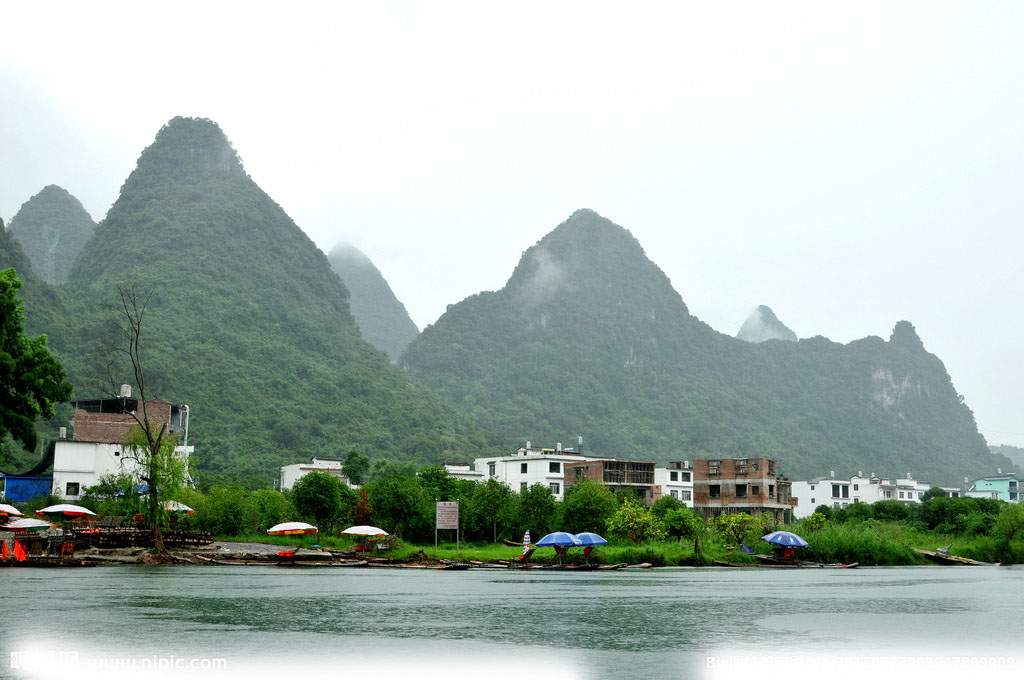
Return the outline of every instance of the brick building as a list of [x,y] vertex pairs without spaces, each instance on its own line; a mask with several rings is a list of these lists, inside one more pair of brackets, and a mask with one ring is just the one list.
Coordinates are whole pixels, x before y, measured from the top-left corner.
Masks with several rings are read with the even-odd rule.
[[606,485],[614,494],[623,489],[634,492],[649,505],[661,497],[661,487],[655,484],[655,463],[651,461],[638,461],[602,459],[588,461],[568,462],[563,465],[564,469],[565,486],[568,487],[585,479]]
[[790,519],[797,500],[792,497],[791,482],[777,473],[776,461],[765,458],[726,458],[694,460],[694,506],[706,520],[723,513],[728,514],[744,513],[753,514],[772,512],[780,522]]

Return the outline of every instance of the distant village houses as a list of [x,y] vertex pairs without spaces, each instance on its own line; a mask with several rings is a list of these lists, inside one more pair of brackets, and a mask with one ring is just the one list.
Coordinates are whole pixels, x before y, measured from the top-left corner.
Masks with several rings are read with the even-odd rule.
[[774,459],[759,458],[736,458],[704,459],[694,460],[694,506],[705,519],[711,519],[721,514],[734,514],[743,513],[754,514],[771,513],[779,522],[790,521],[797,499],[793,497],[792,483],[777,472],[777,463]]
[[324,473],[334,477],[350,488],[358,488],[342,473],[343,461],[335,458],[312,457],[309,463],[299,463],[281,467],[279,472],[278,489],[284,491],[291,489],[297,481],[307,474],[314,472]]

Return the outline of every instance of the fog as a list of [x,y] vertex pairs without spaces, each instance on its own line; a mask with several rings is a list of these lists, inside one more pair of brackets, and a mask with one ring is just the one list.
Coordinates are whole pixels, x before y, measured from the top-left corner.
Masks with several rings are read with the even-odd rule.
[[0,48],[0,215],[6,220],[46,184],[58,184],[77,196],[97,221],[103,217],[142,150],[175,115],[210,117],[227,133],[252,176],[325,252],[342,240],[370,256],[420,327],[433,322],[451,302],[503,285],[525,250],[579,208],[590,208],[629,229],[672,281],[694,315],[732,336],[755,307],[765,303],[801,338],[821,334],[843,343],[872,333],[887,338],[897,320],[907,319],[947,368],[990,442],[1024,445],[1020,408],[1024,370],[1019,352],[1024,154],[1023,7],[1015,3],[581,3],[302,3],[175,3],[171,5],[57,2],[4,4]]

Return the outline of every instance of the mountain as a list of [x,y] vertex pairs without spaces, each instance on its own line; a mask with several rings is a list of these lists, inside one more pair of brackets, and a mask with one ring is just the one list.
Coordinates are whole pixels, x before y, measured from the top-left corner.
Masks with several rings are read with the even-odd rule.
[[797,335],[780,321],[769,307],[762,305],[751,312],[741,327],[736,337],[747,342],[758,343],[773,339],[788,341],[797,341]]
[[[196,445],[200,477],[209,480],[257,478],[269,481],[280,465],[309,459],[313,455],[340,457],[353,448],[371,456],[429,462],[470,457],[480,451],[496,451],[493,438],[459,418],[448,404],[389,362],[387,356],[362,340],[348,307],[348,292],[324,256],[287,215],[249,176],[221,129],[209,119],[175,118],[161,129],[123,185],[119,196],[68,274],[66,328],[56,345],[67,363],[76,398],[98,397],[110,384],[104,369],[121,345],[109,332],[120,285],[133,285],[148,301],[142,341],[149,395],[191,406],[190,443]],[[115,382],[130,370],[122,363],[116,367]]]
[[589,210],[579,210],[526,252],[501,291],[479,293],[453,306],[409,345],[401,365],[507,441],[572,441],[583,435],[585,452],[622,458],[665,461],[724,456],[769,456],[779,460],[786,474],[804,478],[832,470],[845,474],[867,469],[893,475],[907,472],[949,482],[996,466],[970,412],[956,393],[941,361],[927,352],[910,323],[897,323],[889,342],[873,336],[843,346],[820,337],[793,342],[750,343],[718,333],[690,314],[683,300],[629,232]]
[[[1007,445],[994,445],[989,447],[994,454],[1005,456],[1015,465],[1019,468],[1024,469],[1024,448]],[[995,471],[989,471],[989,475]]]
[[18,240],[30,261],[37,276],[50,284],[64,283],[75,259],[93,233],[96,225],[77,199],[58,185],[48,185],[23,205],[10,224],[10,236]]
[[342,280],[350,294],[349,303],[351,312],[365,340],[388,354],[393,362],[397,362],[406,347],[419,332],[403,305],[394,294],[384,277],[370,259],[355,247],[347,244],[339,244],[329,253],[328,258],[332,269]]

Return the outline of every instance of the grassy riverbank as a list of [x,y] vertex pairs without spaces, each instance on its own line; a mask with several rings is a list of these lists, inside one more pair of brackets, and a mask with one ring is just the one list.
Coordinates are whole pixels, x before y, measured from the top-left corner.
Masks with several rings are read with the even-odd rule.
[[[950,546],[952,554],[987,562],[1024,563],[1024,546],[1006,543],[993,536],[965,536],[910,528],[900,523],[872,521],[854,524],[828,525],[813,531],[802,530],[799,524],[788,528],[805,537],[811,545],[798,553],[799,558],[826,563],[858,563],[865,566],[895,566],[932,564],[925,557],[915,552],[915,548],[933,550]],[[695,555],[693,541],[659,540],[636,544],[626,540],[612,540],[609,545],[595,548],[590,557],[590,562],[604,564],[634,564],[646,562],[656,566],[704,566],[716,561],[752,564],[756,561],[717,531],[705,531],[700,540],[700,555]],[[421,544],[399,541],[386,555],[396,558],[409,558],[423,551],[427,556],[456,561],[500,562],[518,558],[523,549],[496,543],[462,543],[457,551],[455,542],[441,542],[436,551],[433,544]],[[333,550],[343,550],[354,545],[353,539],[327,536],[275,537],[263,536],[220,537],[224,540],[268,543],[276,545],[311,547],[318,539],[321,546]],[[538,548],[531,558],[532,562],[546,564],[558,561],[552,548]],[[744,541],[757,552],[768,552],[769,546],[756,536],[745,536]],[[563,558],[563,562],[580,563],[584,561],[582,548],[572,548]]]

